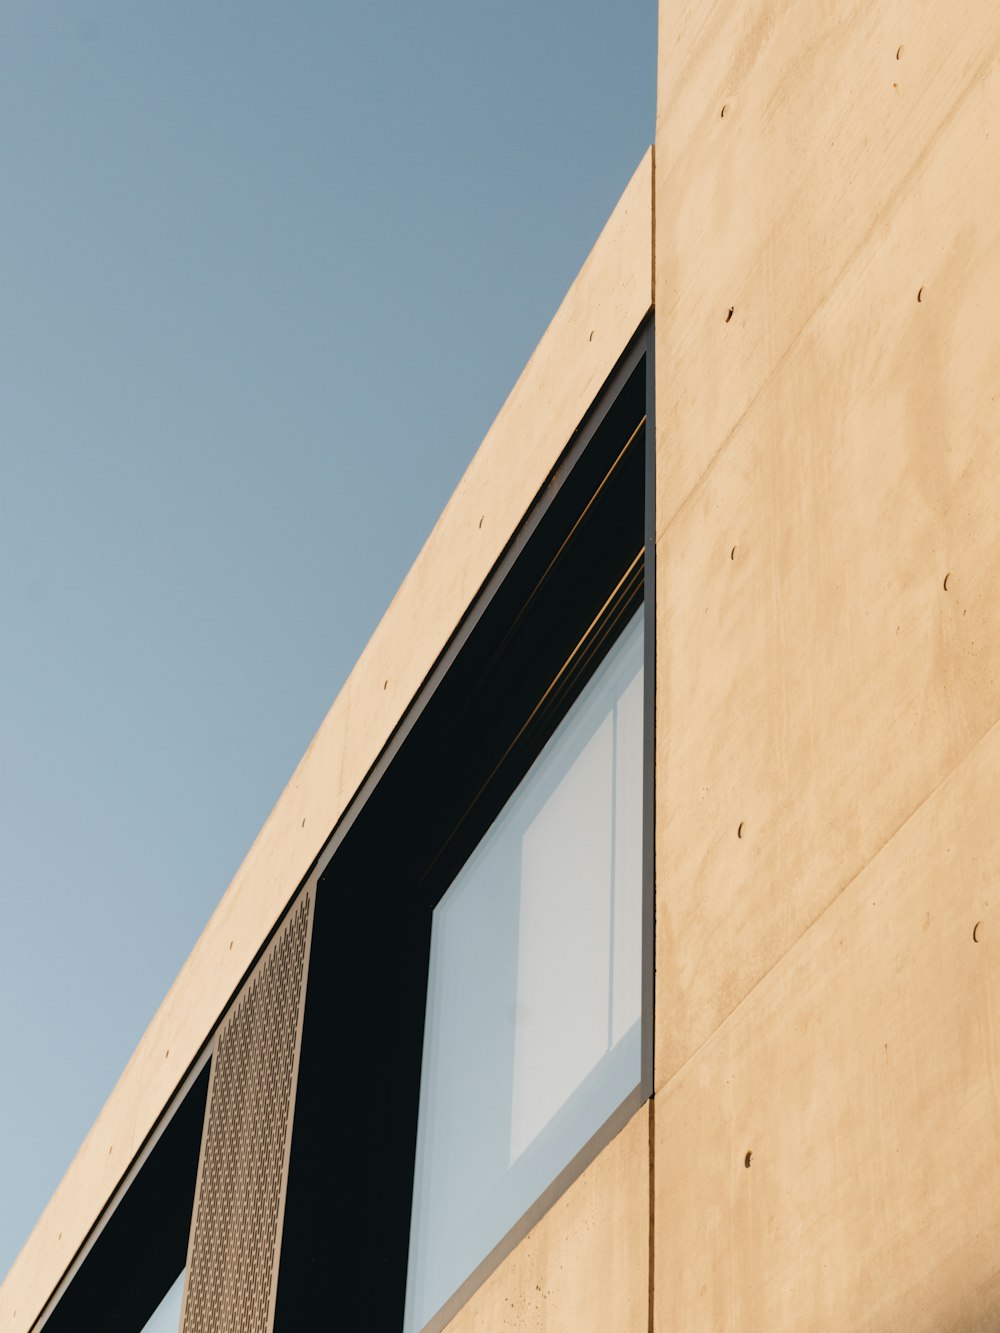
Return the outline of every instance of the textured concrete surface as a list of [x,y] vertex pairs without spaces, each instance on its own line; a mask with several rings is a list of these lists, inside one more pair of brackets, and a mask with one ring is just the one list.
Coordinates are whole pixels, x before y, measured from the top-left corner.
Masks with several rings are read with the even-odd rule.
[[1000,880],[996,809],[1000,699],[998,380],[1000,373],[1000,191],[994,129],[1000,117],[1000,14],[985,0],[962,0],[950,11],[911,0],[805,5],[783,0],[703,4],[682,0],[661,10],[656,192],[658,647],[657,732],[657,968],[654,1309],[657,1330],[979,1330],[1000,1326],[1000,1173],[996,1029],[997,952],[987,941],[991,899]]
[[726,1329],[836,1333],[846,1329],[916,1333],[986,1333],[1000,1327],[1000,854],[1000,829],[995,800],[1000,758],[1000,722],[933,793],[656,1098],[656,1328],[697,1333]]

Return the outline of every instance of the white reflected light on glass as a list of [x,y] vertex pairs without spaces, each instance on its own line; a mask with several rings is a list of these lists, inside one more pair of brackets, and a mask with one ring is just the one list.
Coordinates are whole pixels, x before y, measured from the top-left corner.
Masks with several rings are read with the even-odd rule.
[[178,1333],[181,1321],[185,1271],[183,1269],[147,1323],[143,1327],[141,1333]]
[[642,610],[637,611],[433,913],[405,1326],[408,1333],[423,1327],[638,1084],[641,1076],[643,684]]

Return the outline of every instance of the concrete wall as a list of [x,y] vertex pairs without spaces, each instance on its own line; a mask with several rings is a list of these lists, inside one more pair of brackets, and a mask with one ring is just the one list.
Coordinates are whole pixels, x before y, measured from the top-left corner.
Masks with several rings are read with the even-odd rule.
[[666,1330],[982,1330],[1000,1327],[1000,831],[996,812],[1000,761],[1000,544],[997,540],[1000,353],[1000,11],[988,0],[959,0],[949,7],[911,0],[675,0],[661,9],[656,194],[658,644],[657,1027],[655,1126],[655,1328]]
[[455,1333],[525,1327],[552,1333],[658,1330],[888,1330],[963,1333],[1000,1327],[1000,613],[998,441],[1000,437],[1000,11],[987,0],[674,0],[661,11],[656,179],[648,156],[578,280],[0,1293],[0,1329],[27,1329],[270,927],[503,548],[583,411],[650,305],[650,206],[654,203],[657,381],[657,967],[655,1095],[452,1321]]

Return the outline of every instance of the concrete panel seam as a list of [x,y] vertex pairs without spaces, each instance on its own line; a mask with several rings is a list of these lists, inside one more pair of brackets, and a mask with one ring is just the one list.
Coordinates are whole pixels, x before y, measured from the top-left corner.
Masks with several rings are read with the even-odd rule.
[[974,753],[1000,725],[1000,717],[996,718],[968,748],[955,763],[925,794],[902,819],[871,856],[866,859],[836,890],[823,907],[788,947],[760,977],[734,1008],[712,1029],[662,1085],[655,1085],[651,1105],[656,1096],[664,1093],[675,1084],[704,1049],[724,1027],[733,1022],[761,986],[835,905],[841,897],[867,870],[895,840],[911,821],[932,799],[939,790],[958,772]]
[[[752,412],[758,401],[794,350],[819,313],[828,303],[846,274],[866,247],[872,236],[899,205],[911,181],[918,176],[926,161],[936,150],[943,130],[955,119],[967,99],[989,71],[1000,54],[1000,41],[997,41],[978,65],[942,118],[909,169],[901,178],[872,219],[869,225],[795,335],[787,345],[716,449],[690,489],[664,520],[656,535],[657,542],[687,507]],[[654,231],[654,265],[656,248]]]

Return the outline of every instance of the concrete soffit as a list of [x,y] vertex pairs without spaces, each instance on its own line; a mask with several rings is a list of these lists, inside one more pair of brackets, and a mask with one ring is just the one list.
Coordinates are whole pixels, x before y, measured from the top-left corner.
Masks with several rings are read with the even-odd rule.
[[26,1333],[98,1221],[105,1206],[205,1044],[266,939],[376,760],[478,591],[510,541],[593,399],[653,304],[653,149],[648,149],[596,243],[388,609],[147,1030],[0,1289],[0,1332]]

